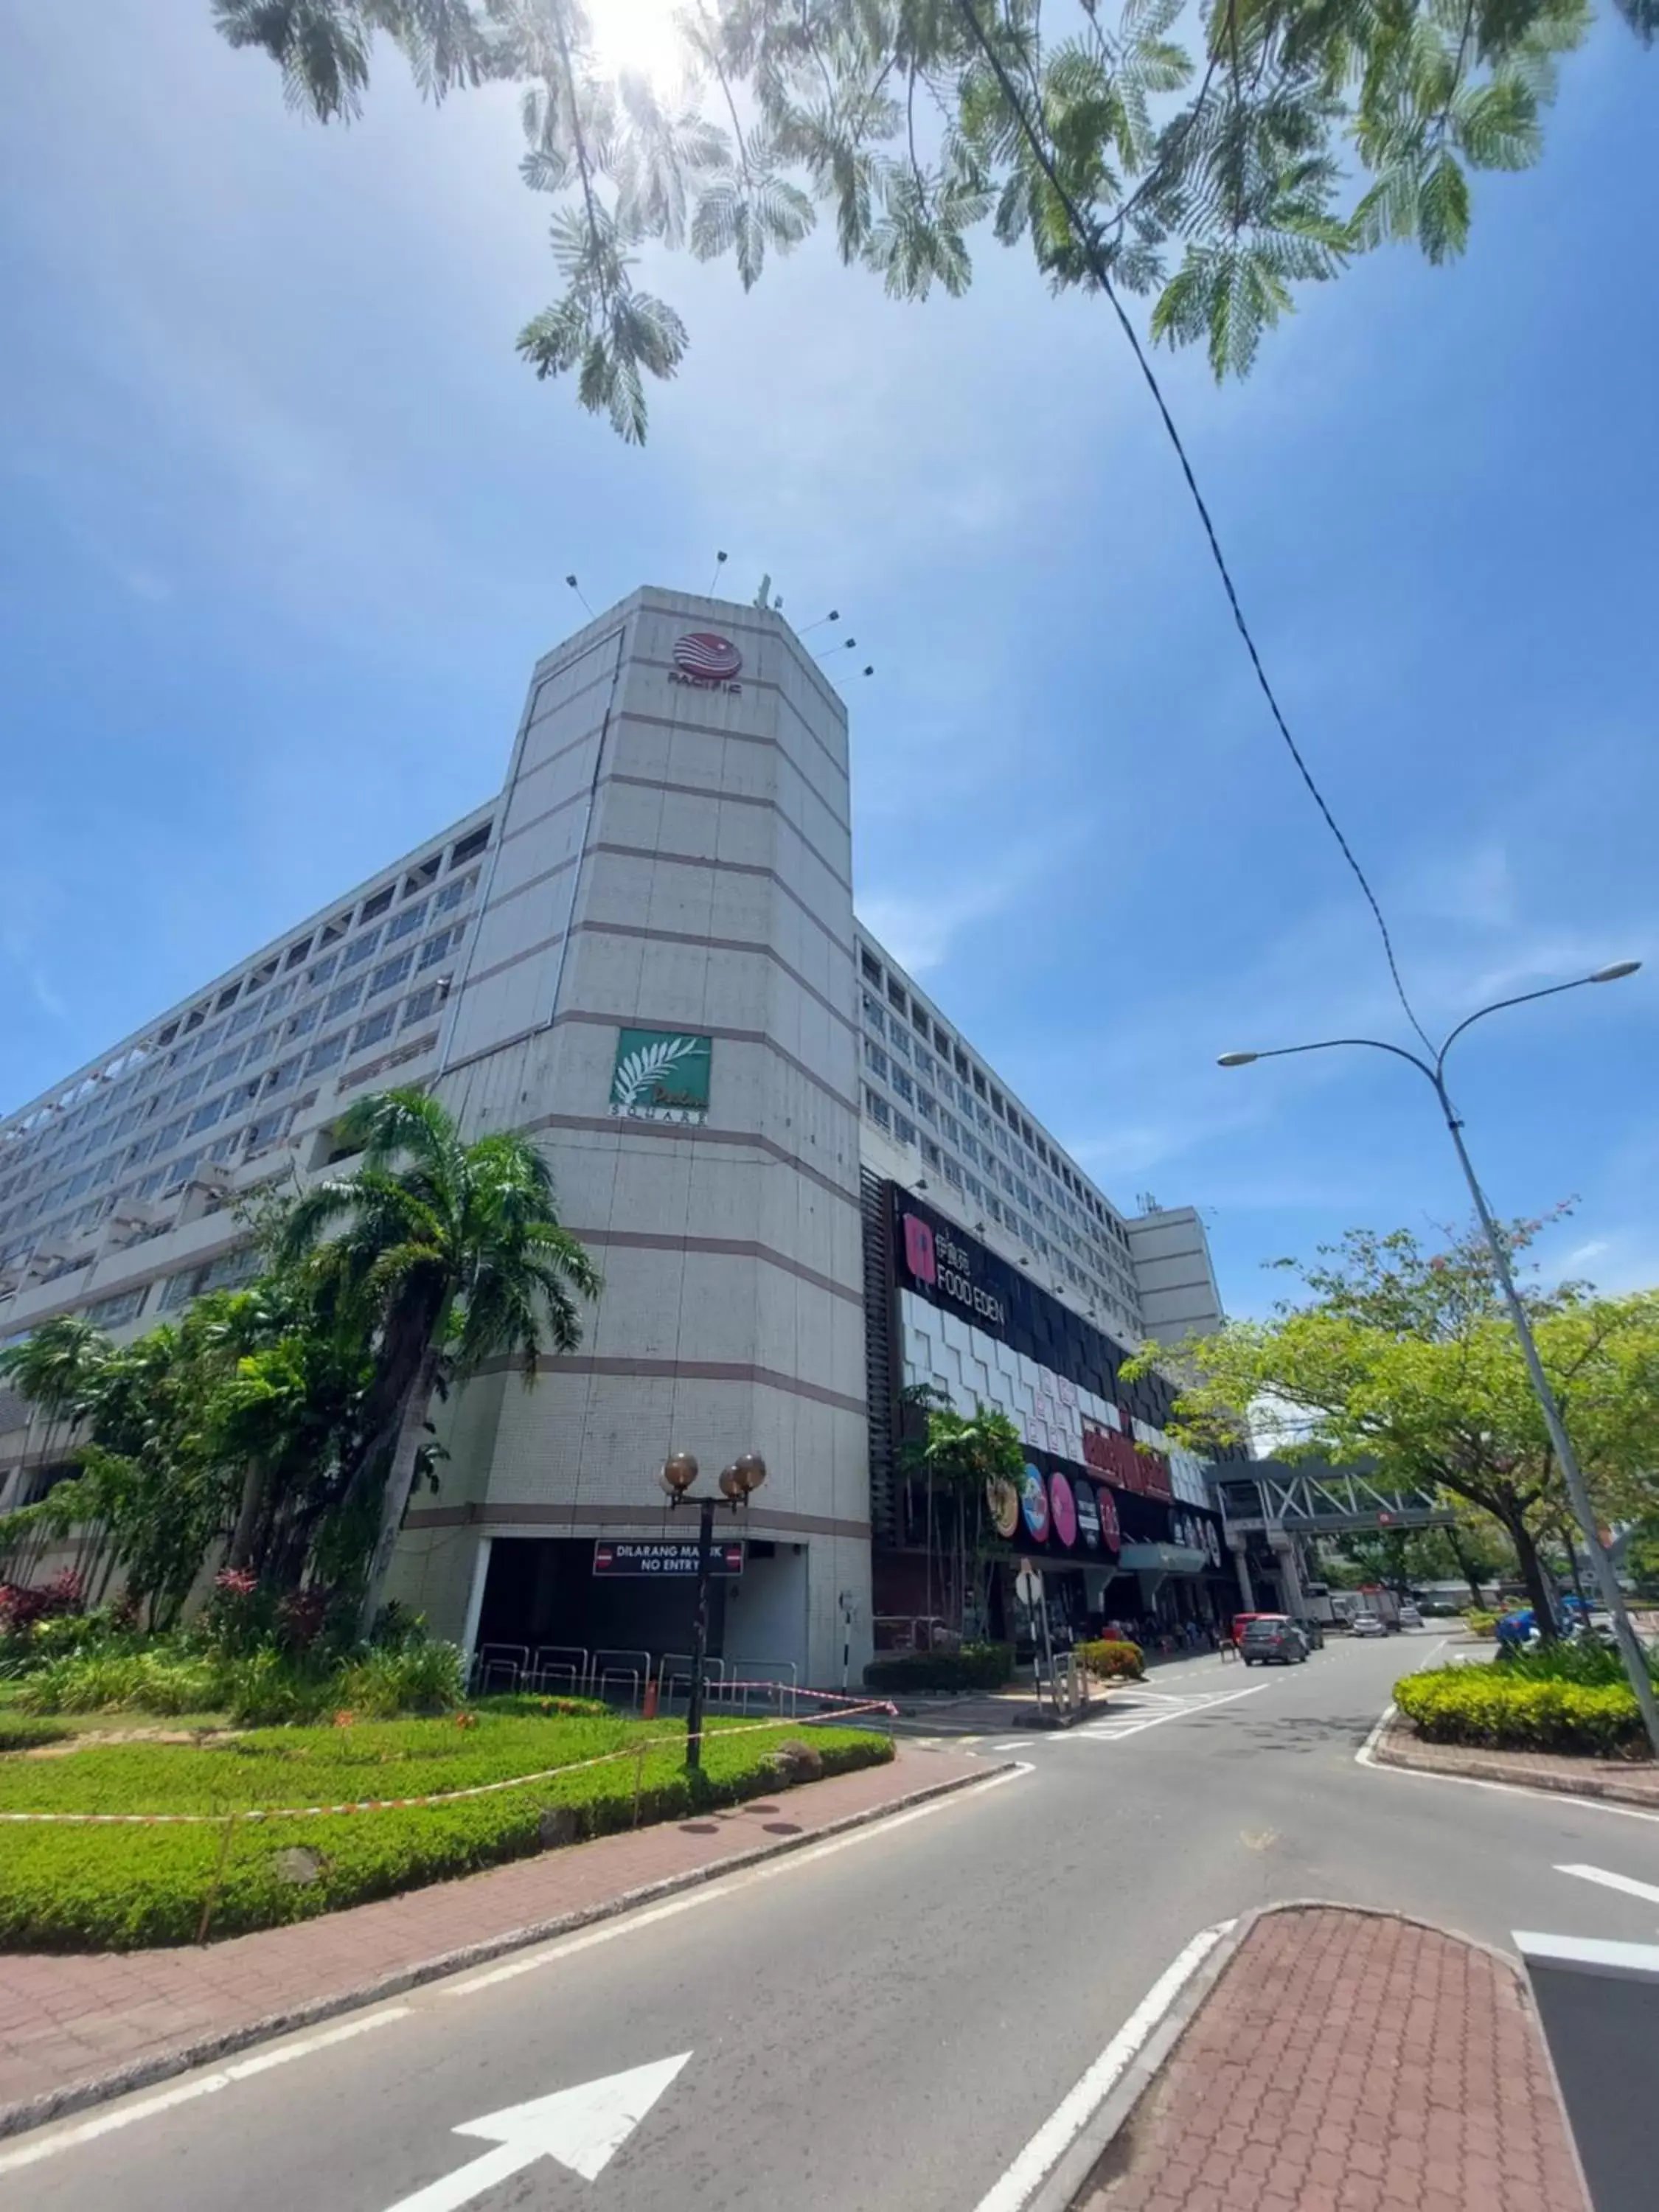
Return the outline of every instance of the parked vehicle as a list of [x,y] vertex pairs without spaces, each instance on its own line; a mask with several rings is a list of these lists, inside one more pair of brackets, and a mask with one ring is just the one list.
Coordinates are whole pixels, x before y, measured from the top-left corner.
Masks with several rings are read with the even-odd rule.
[[1386,1637],[1389,1632],[1387,1624],[1379,1613],[1358,1613],[1352,1619],[1351,1630],[1353,1636],[1367,1638]]
[[1423,1614],[1415,1604],[1407,1602],[1401,1604],[1397,1623],[1401,1631],[1410,1631],[1420,1629],[1424,1625]]
[[1294,1622],[1311,1650],[1322,1649],[1326,1640],[1324,1626],[1317,1617],[1297,1616]]
[[1245,1625],[1240,1645],[1241,1655],[1246,1665],[1277,1662],[1283,1664],[1303,1663],[1309,1656],[1309,1644],[1297,1623],[1287,1616],[1258,1614]]

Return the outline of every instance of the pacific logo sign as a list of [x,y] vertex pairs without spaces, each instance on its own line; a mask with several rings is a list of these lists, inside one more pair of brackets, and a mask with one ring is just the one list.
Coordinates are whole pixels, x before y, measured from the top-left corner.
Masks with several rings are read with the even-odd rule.
[[740,693],[742,686],[737,680],[744,665],[740,651],[730,640],[716,633],[697,632],[683,635],[672,647],[670,681],[699,689]]

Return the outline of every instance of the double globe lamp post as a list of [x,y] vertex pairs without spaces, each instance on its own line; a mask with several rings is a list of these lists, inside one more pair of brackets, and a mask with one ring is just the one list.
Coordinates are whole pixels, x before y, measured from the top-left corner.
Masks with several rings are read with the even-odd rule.
[[1218,1066],[1230,1069],[1273,1058],[1358,1047],[1387,1053],[1414,1067],[1431,1085],[1471,1194],[1577,1520],[1583,1533],[1601,1599],[1608,1612],[1649,1738],[1659,1756],[1659,1707],[1644,1654],[1630,1621],[1610,1558],[1602,1542],[1591,1500],[1560,1409],[1539,1354],[1527,1311],[1516,1286],[1507,1247],[1477,1177],[1463,1136],[1463,1124],[1447,1089],[1444,1067],[1450,1048],[1474,1024],[1497,1012],[1593,984],[1613,982],[1638,972],[1641,962],[1626,959],[1570,981],[1498,1000],[1478,1010],[1450,1030],[1431,1061],[1403,1047],[1372,1038],[1345,1037],[1273,1049],[1229,1052],[1219,1056]]
[[690,1772],[701,1770],[704,1713],[709,1590],[714,1516],[722,1504],[733,1513],[746,1507],[750,1496],[767,1479],[766,1463],[757,1452],[749,1451],[737,1457],[718,1477],[719,1496],[691,1496],[700,1470],[696,1459],[689,1453],[672,1453],[661,1468],[661,1480],[672,1510],[683,1505],[696,1505],[699,1511],[696,1607],[693,1640],[692,1672],[687,1723],[686,1767]]

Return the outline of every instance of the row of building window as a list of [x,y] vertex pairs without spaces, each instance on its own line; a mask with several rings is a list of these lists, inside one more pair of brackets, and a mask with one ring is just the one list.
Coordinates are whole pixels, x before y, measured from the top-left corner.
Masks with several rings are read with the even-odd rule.
[[[73,1146],[94,1148],[117,1133],[95,1126],[128,1099],[153,1091],[164,1076],[271,1018],[301,994],[320,991],[331,979],[460,909],[477,889],[479,860],[489,843],[493,824],[486,823],[413,866],[392,880],[223,987],[62,1094],[0,1129],[0,1163],[53,1172]],[[440,931],[419,949],[422,967],[443,959],[459,931]],[[389,961],[371,979],[371,994],[392,987]],[[15,1174],[0,1181],[0,1200],[18,1186]],[[273,1035],[252,1041],[269,1051],[277,1041]],[[222,1070],[204,1070],[202,1081],[218,1079]]]
[[886,968],[869,946],[860,945],[860,975],[878,995],[884,989],[887,1008],[866,988],[864,1000],[866,1023],[890,1036],[897,1049],[902,1037],[907,1048],[909,1037],[892,1024],[895,1017],[934,1048],[964,1087],[963,1105],[970,1110],[975,1101],[983,1101],[994,1121],[1006,1125],[1035,1155],[1042,1170],[1055,1176],[1066,1190],[1127,1254],[1129,1239],[1119,1218],[1060,1152],[1035,1129],[1012,1099],[1007,1097],[915,993],[908,979]]
[[[101,1161],[79,1171],[39,1199],[27,1199],[0,1215],[0,1236],[27,1221],[32,1231],[24,1243],[4,1252],[7,1266],[38,1246],[96,1224],[124,1194],[143,1203],[179,1191],[204,1166],[228,1163],[266,1150],[286,1135],[296,1103],[283,1096],[304,1080],[368,1052],[393,1035],[434,1015],[447,994],[447,980],[437,979],[325,1039],[303,1054],[292,1054],[254,1080],[234,1085]],[[131,1180],[135,1171],[234,1115],[237,1126],[207,1148],[189,1148]],[[99,1200],[95,1194],[118,1176],[125,1178],[118,1190]],[[90,1196],[94,1201],[76,1212],[60,1215],[60,1210]],[[259,1109],[245,1123],[241,1114],[252,1106]]]

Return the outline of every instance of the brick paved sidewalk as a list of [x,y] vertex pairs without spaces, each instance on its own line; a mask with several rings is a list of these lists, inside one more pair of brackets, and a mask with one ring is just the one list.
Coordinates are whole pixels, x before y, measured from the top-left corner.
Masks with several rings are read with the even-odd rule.
[[1397,1917],[1312,1905],[1269,1912],[1256,1921],[1080,2195],[1074,2212],[1589,2212],[1540,2032],[1518,1970],[1480,1947]]
[[0,2134],[184,2069],[283,2030],[432,1977],[434,1972],[531,1942],[657,1894],[896,1809],[905,1802],[995,1771],[994,1764],[961,1753],[901,1745],[892,1763],[799,1787],[743,1807],[597,1840],[302,1923],[194,1948],[95,1955],[0,1955]]

